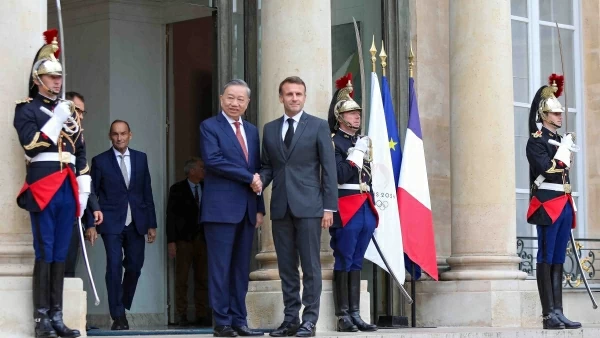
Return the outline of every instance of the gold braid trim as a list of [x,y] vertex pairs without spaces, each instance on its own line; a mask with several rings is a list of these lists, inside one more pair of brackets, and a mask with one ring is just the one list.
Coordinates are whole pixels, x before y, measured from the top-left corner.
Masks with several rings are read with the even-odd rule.
[[27,150],[31,150],[35,148],[44,146],[45,147],[50,147],[50,143],[46,142],[38,142],[40,136],[40,132],[36,132],[32,141],[32,142],[24,146],[24,149]]
[[62,129],[61,131],[61,136],[63,136],[63,138],[66,138],[72,146],[73,148],[73,152],[77,151],[76,150],[75,144],[71,137],[65,132]]
[[87,163],[86,164],[86,165],[84,169],[80,170],[79,174],[82,175],[89,173],[90,169]]
[[548,173],[561,173],[565,170],[563,169],[556,169],[556,163],[555,159],[553,159],[551,160],[552,164],[552,167],[545,172]]

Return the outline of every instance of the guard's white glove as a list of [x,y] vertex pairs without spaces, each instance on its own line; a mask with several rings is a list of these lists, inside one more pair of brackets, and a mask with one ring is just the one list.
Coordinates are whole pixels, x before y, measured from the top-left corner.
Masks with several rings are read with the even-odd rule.
[[56,144],[64,123],[72,116],[72,108],[73,102],[68,100],[62,101],[54,108],[53,113],[44,107],[39,108],[51,117],[40,130],[51,139],[54,144]]
[[82,217],[87,206],[88,199],[91,191],[91,175],[81,175],[76,178],[78,183],[79,191],[79,200],[80,212],[79,217]]
[[562,137],[560,143],[554,140],[549,140],[548,142],[559,147],[556,153],[553,158],[562,162],[566,165],[567,169],[571,167],[571,153],[579,151],[579,147],[574,143],[572,134],[568,133]]
[[358,168],[362,169],[364,161],[364,159],[367,155],[369,143],[368,137],[363,137],[358,139],[354,147],[350,148],[349,147],[347,160],[353,162]]

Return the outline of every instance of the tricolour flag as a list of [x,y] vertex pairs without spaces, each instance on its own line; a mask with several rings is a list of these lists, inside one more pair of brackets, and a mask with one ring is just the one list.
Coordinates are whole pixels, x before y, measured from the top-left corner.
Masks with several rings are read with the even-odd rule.
[[[405,272],[403,256],[402,239],[396,194],[396,185],[390,150],[390,145],[386,120],[378,78],[376,73],[372,73],[370,111],[368,134],[372,141],[373,155],[373,160],[371,164],[372,178],[372,185],[375,198],[375,203],[379,216],[379,224],[374,233],[374,237],[378,244],[382,254],[399,283],[405,283]],[[372,240],[364,257],[389,272]]]
[[417,264],[434,279],[438,281],[438,275],[434,232],[424,150],[419,116],[413,78],[409,78],[409,118],[404,147],[404,160],[401,167],[400,176],[397,192],[398,198],[398,208],[400,212],[400,220],[402,224],[402,235],[405,252],[411,260]]

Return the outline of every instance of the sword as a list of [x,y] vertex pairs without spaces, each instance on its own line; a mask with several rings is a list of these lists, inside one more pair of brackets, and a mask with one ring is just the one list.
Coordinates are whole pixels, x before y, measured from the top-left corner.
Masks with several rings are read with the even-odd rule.
[[413,300],[395,275],[389,265],[380,248],[374,235],[372,235],[372,240],[380,256],[388,271],[394,280],[398,285],[400,288],[400,290],[403,295],[407,300],[408,304],[412,304]]
[[[361,104],[363,108],[366,103],[365,98],[365,81],[364,61],[362,51],[362,44],[358,27],[357,23],[354,17],[353,18],[357,47],[359,61],[359,65],[361,80]],[[361,121],[361,129],[365,134],[365,124],[366,118],[362,116]]]
[[61,96],[62,100],[65,100],[66,88],[66,61],[64,43],[64,31],[63,27],[62,14],[61,4],[60,0],[56,0],[59,27],[60,41],[59,40],[62,57],[62,63],[63,67],[62,78],[63,81],[62,86],[62,92]]
[[570,241],[573,248],[573,251],[577,260],[577,265],[581,274],[583,280],[587,291],[589,295],[592,302],[593,308],[593,309],[597,309],[598,307],[587,280],[586,273],[583,268],[581,261],[572,230],[571,229],[570,236]]
[[95,304],[97,307],[100,303],[100,301],[94,281],[89,263],[89,260],[87,254],[86,246],[81,219],[81,217],[78,217],[79,238],[82,246],[82,250],[90,284],[92,288],[94,294],[95,300]]

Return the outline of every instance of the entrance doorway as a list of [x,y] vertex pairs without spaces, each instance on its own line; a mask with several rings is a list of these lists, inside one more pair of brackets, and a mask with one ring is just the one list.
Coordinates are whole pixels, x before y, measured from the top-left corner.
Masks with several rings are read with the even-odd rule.
[[[168,143],[166,160],[168,169],[168,186],[185,179],[184,166],[185,161],[193,156],[199,157],[199,123],[214,115],[213,100],[218,91],[214,87],[216,72],[215,41],[216,17],[208,8],[205,16],[166,25],[166,30],[168,37],[167,44],[167,137]],[[188,276],[187,310],[186,315],[192,325],[198,320],[195,301],[195,293],[203,293],[205,297],[199,297],[204,304],[200,304],[203,308],[208,309],[208,290],[204,288],[194,289],[194,270],[192,266]],[[177,297],[175,289],[175,262],[179,257],[172,259],[167,256],[168,288],[168,321],[169,325],[177,324],[179,318],[176,312],[177,304]],[[202,279],[207,280],[207,271],[202,271]],[[201,315],[206,316],[208,312]]]

